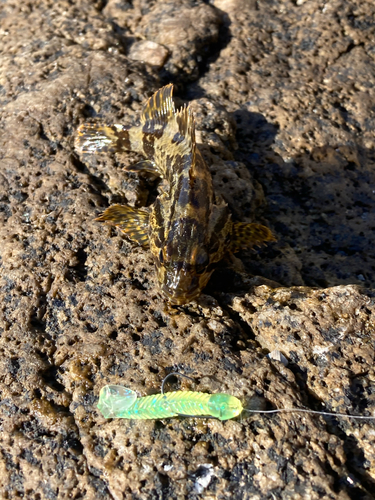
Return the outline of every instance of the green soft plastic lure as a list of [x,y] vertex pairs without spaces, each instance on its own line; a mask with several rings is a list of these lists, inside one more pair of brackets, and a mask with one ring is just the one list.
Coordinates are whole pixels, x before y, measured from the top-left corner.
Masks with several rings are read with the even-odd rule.
[[189,391],[179,391],[164,393],[164,387],[167,379],[172,376],[180,376],[192,380],[189,376],[173,371],[164,378],[161,388],[161,394],[152,395],[138,398],[136,392],[121,385],[106,385],[101,389],[99,397],[98,408],[105,418],[148,419],[159,419],[179,416],[192,417],[212,417],[224,420],[235,418],[244,411],[250,413],[271,414],[289,412],[304,413],[324,416],[339,417],[368,420],[375,420],[375,416],[354,415],[321,411],[299,408],[284,408],[268,410],[256,409],[245,409],[239,399],[231,395],[223,393],[211,394]]
[[180,416],[206,416],[213,417],[223,420],[231,419],[241,414],[243,408],[240,400],[233,396],[224,393],[212,394],[207,394],[199,392],[185,391],[180,391],[164,393],[142,397],[137,397],[136,392],[132,390],[119,385],[106,385],[101,389],[98,404],[98,408],[105,418],[148,419],[159,419]]

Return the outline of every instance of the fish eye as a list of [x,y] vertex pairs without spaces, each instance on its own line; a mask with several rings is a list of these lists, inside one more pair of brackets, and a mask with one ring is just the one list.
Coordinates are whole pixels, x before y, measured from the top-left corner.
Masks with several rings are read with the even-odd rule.
[[203,250],[201,251],[200,251],[196,257],[195,265],[197,274],[202,274],[205,270],[207,267],[209,263],[209,257],[207,252]]

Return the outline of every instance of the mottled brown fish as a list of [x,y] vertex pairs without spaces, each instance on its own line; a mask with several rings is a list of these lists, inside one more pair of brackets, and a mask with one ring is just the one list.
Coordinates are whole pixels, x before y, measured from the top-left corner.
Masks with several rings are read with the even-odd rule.
[[142,113],[140,126],[128,127],[119,124],[108,126],[84,124],[78,129],[75,146],[78,151],[84,153],[137,151],[148,159],[128,169],[134,171],[144,170],[165,178],[169,185],[168,191],[161,193],[151,207],[138,209],[125,205],[111,205],[97,220],[111,223],[118,227],[132,240],[150,249],[155,259],[159,283],[162,291],[172,304],[181,305],[197,298],[206,285],[215,267],[227,252],[233,252],[275,239],[270,230],[263,225],[232,222],[227,205],[222,198],[214,195],[210,172],[195,143],[194,118],[188,105],[176,112],[172,98],[173,86],[169,84],[157,91],[147,102]]

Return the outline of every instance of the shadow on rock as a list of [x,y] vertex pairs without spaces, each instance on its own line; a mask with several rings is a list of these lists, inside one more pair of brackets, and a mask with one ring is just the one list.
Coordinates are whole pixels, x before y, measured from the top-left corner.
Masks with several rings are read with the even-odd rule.
[[268,204],[261,214],[268,220],[278,239],[278,243],[262,250],[255,259],[244,254],[240,256],[250,273],[262,275],[286,285],[302,285],[324,287],[342,284],[359,284],[370,287],[374,280],[375,260],[373,250],[375,243],[374,229],[375,225],[375,174],[373,153],[358,146],[327,146],[315,148],[309,153],[303,153],[293,158],[283,158],[271,149],[277,141],[277,129],[260,114],[241,109],[232,113],[237,123],[237,135],[238,149],[234,154],[235,159],[246,164],[255,180],[261,183]]

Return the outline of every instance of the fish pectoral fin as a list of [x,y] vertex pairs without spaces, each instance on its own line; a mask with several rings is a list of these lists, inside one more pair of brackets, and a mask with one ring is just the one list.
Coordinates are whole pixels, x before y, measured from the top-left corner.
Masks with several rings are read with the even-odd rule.
[[144,160],[137,163],[124,168],[125,171],[134,172],[147,172],[159,177],[161,176],[160,170],[156,167],[155,163],[149,160]]
[[243,223],[233,223],[231,240],[229,249],[234,253],[242,249],[249,248],[254,247],[252,246],[260,245],[268,241],[276,241],[276,239],[270,230],[265,226],[259,224],[251,223]]
[[114,125],[104,125],[87,123],[79,126],[75,140],[75,149],[82,153],[120,153],[131,149],[131,145],[129,139],[129,127],[116,124]]
[[94,220],[101,222],[106,222],[116,226],[130,238],[133,241],[145,247],[149,245],[148,231],[149,225],[149,211],[142,209],[138,209],[125,205],[116,204],[109,207],[98,217]]

